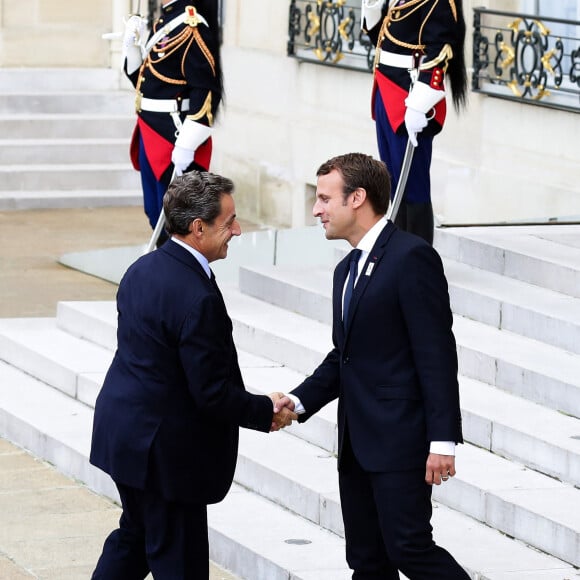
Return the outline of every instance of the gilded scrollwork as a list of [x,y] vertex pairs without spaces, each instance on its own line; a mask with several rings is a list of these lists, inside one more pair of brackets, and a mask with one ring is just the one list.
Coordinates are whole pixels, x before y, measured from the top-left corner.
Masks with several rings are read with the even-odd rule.
[[361,31],[360,22],[360,0],[290,0],[290,17],[288,54],[303,60],[340,67],[371,71],[373,59],[374,47]]
[[578,45],[579,39],[571,35],[570,31],[575,32],[579,23],[568,21],[480,9],[476,9],[474,17],[474,43],[473,47],[474,69],[472,84],[474,90],[497,96],[542,104],[551,107],[576,110],[580,109],[580,48],[571,51],[569,46]]

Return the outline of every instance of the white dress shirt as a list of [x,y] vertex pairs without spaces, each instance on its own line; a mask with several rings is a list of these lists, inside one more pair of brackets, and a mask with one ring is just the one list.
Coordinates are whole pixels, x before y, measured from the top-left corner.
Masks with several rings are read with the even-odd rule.
[[203,268],[209,278],[211,279],[211,270],[208,261],[205,256],[195,249],[184,242],[171,236],[170,240],[183,247],[193,255]]

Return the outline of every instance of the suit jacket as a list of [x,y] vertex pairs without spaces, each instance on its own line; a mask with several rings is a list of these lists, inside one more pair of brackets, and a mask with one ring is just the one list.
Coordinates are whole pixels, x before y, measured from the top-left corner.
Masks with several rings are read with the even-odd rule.
[[294,390],[307,411],[299,419],[304,421],[330,401],[338,397],[339,467],[347,427],[353,451],[363,469],[375,472],[424,469],[430,441],[462,441],[457,374],[457,359],[447,285],[440,258],[432,247],[416,236],[399,230],[389,221],[378,238],[358,279],[350,305],[348,329],[345,335],[342,320],[342,292],[348,269],[348,257],[342,260],[335,269],[333,287],[333,348],[313,374]]
[[118,347],[96,402],[90,462],[110,474],[114,481],[136,488],[157,490],[168,500],[213,503],[223,499],[232,482],[237,456],[239,425],[268,432],[272,421],[272,403],[269,397],[249,394],[244,388],[232,335],[232,324],[217,285],[211,281],[195,257],[176,243],[169,241],[159,249],[138,259],[128,270],[120,284],[117,297],[118,319]]

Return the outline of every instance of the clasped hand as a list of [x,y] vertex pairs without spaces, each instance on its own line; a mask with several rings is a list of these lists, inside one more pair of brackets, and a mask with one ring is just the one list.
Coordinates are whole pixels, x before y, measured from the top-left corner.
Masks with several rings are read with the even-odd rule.
[[280,392],[276,392],[269,395],[274,405],[274,412],[270,431],[277,431],[292,424],[292,421],[297,420],[298,416],[294,411],[294,402],[286,395]]

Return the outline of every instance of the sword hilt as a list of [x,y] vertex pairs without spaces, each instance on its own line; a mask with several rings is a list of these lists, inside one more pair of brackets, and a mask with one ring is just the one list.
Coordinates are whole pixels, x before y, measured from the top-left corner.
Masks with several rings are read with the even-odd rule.
[[424,54],[422,50],[416,49],[412,53],[411,58],[412,56],[412,66],[409,72],[411,80],[411,87],[414,85],[418,78],[420,68],[421,60]]

